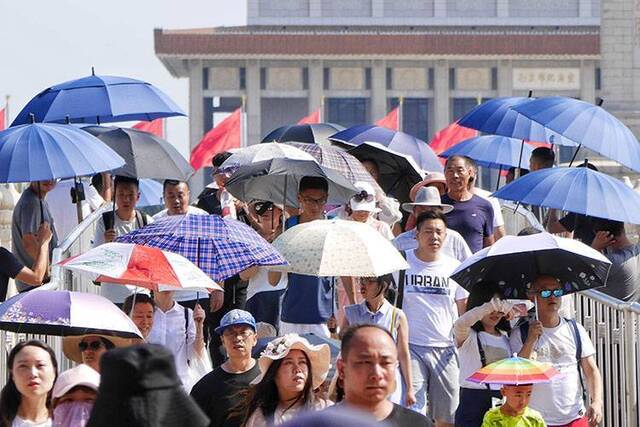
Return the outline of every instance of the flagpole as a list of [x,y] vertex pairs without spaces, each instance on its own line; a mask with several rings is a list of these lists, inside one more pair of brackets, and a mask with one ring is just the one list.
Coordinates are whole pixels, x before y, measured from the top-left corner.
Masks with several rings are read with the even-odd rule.
[[159,119],[162,120],[163,128],[163,137],[165,140],[169,140],[167,132],[168,127],[167,124],[167,120],[163,118],[164,119]]
[[322,123],[324,122],[324,116],[325,100],[325,96],[323,95],[322,94],[321,98],[319,114],[319,122]]
[[246,95],[242,95],[240,118],[241,136],[240,147],[247,147],[247,133],[246,112]]
[[399,131],[403,131],[402,121],[403,115],[403,111],[404,97],[400,95],[399,99],[398,112],[398,119],[397,128]]
[[10,123],[9,106],[10,95],[6,93],[5,98],[5,127],[9,127]]

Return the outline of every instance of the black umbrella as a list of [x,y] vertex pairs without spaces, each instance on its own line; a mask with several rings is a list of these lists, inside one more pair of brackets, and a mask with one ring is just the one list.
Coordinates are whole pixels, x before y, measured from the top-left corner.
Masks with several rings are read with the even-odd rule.
[[328,139],[328,137],[346,128],[339,125],[330,123],[318,123],[316,124],[292,125],[288,125],[277,128],[264,137],[261,143],[278,142],[298,142],[325,145],[333,145]]
[[112,174],[134,178],[170,179],[185,181],[193,174],[193,170],[185,158],[169,142],[150,133],[133,129],[112,127],[89,126],[82,129],[95,136],[125,159],[126,165],[116,170]]

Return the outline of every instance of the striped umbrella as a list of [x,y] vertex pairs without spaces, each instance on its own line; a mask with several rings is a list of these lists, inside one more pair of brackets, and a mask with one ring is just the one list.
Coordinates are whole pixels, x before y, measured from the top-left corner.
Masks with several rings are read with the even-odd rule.
[[562,375],[550,364],[538,362],[534,360],[517,357],[514,353],[513,357],[504,359],[490,364],[477,371],[466,380],[477,383],[490,384],[519,385],[551,382],[555,377]]

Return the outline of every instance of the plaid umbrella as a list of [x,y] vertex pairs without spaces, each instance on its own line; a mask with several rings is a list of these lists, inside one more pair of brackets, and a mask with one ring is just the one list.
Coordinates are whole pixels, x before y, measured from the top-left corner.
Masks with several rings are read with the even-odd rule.
[[250,227],[238,221],[214,215],[186,215],[182,216],[169,216],[118,238],[117,242],[133,243],[155,247],[180,254],[194,263],[214,280],[220,282],[254,265],[264,266],[286,264],[286,260],[265,240]]
[[285,144],[293,146],[313,156],[318,163],[323,166],[336,171],[353,183],[360,181],[368,182],[373,186],[377,194],[385,194],[382,189],[358,159],[354,156],[346,152],[331,146],[296,142],[286,142]]

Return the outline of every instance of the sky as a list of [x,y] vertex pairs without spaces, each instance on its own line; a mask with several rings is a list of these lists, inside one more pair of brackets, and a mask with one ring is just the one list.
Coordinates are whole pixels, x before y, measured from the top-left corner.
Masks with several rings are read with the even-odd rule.
[[[242,0],[53,0],[0,0],[0,40],[2,44],[0,64],[0,109],[4,107],[6,95],[10,95],[10,120],[14,119],[23,106],[40,91],[58,83],[89,75],[93,66],[98,74],[123,76],[141,79],[158,86],[188,113],[188,80],[173,78],[154,54],[153,37],[154,28],[174,29],[246,25],[246,2]],[[188,158],[188,119],[183,117],[168,118],[167,138]]]

